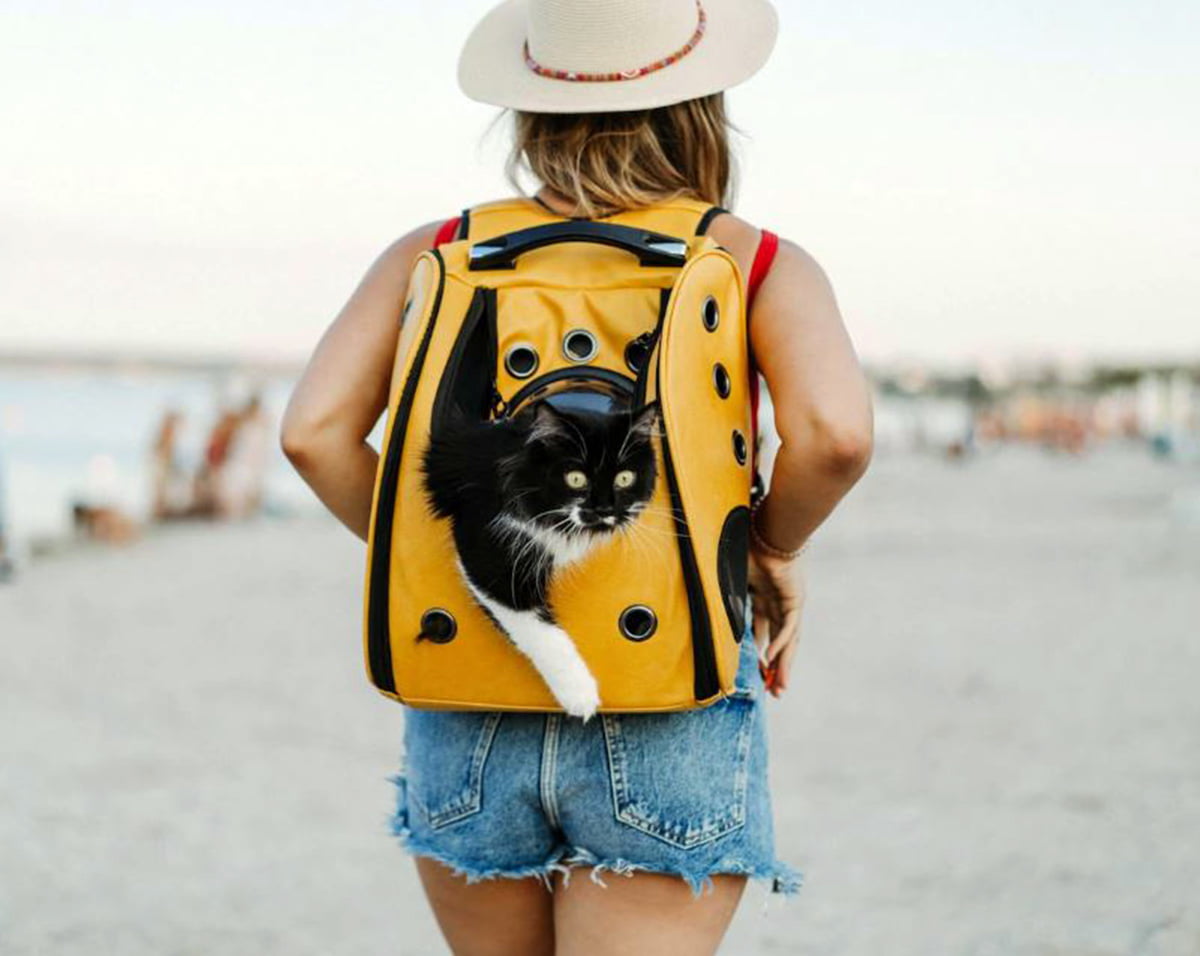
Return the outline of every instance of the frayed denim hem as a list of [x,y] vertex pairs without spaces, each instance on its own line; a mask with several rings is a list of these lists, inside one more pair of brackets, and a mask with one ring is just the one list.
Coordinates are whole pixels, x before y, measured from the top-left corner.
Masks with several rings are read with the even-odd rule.
[[751,879],[764,882],[771,893],[792,896],[798,894],[803,882],[803,876],[799,871],[779,860],[769,866],[753,865],[735,857],[719,859],[700,873],[693,873],[681,868],[651,864],[641,864],[619,859],[608,861],[602,860],[583,847],[568,847],[557,862],[566,867],[580,865],[591,868],[591,879],[604,887],[600,874],[607,871],[617,875],[629,876],[638,871],[651,872],[681,877],[689,886],[695,898],[699,898],[706,890],[711,893],[714,889],[713,876],[721,874],[745,875]]
[[485,868],[471,866],[430,847],[415,837],[408,825],[404,775],[389,778],[398,788],[398,809],[391,817],[389,826],[391,833],[405,850],[414,855],[434,859],[450,868],[454,875],[463,876],[467,884],[471,884],[494,878],[505,878],[520,879],[534,877],[539,878],[549,891],[553,892],[553,885],[550,874],[556,871],[563,872],[565,882],[569,877],[569,871],[557,860],[562,854],[561,848],[555,851],[550,858],[541,864]]
[[[572,866],[590,868],[590,880],[606,888],[601,875],[605,872],[630,877],[638,870],[682,877],[691,890],[694,898],[699,898],[706,889],[711,893],[715,888],[712,876],[720,874],[739,874],[766,884],[770,894],[780,894],[786,897],[797,895],[804,881],[801,872],[779,860],[767,866],[749,864],[735,857],[722,858],[698,874],[676,867],[636,863],[622,859],[603,860],[584,847],[560,846],[543,863],[500,867],[475,867],[441,853],[416,838],[408,825],[405,791],[406,781],[402,775],[390,779],[400,789],[398,810],[390,819],[390,832],[409,853],[434,859],[450,868],[455,875],[463,876],[468,884],[495,878],[539,878],[550,892],[554,890],[551,873],[562,873],[564,886],[569,883]],[[763,911],[767,910],[765,897]]]

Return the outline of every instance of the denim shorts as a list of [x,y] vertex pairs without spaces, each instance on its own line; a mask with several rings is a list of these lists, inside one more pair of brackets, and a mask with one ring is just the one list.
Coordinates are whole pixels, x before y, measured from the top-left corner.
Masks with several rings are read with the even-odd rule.
[[698,897],[718,873],[744,874],[765,882],[773,893],[794,894],[800,889],[801,873],[775,858],[771,800],[768,787],[765,693],[749,628],[740,645],[739,669],[732,694],[704,708],[664,713],[600,713],[586,722],[560,713],[431,710],[404,707],[404,743],[400,774],[392,778],[398,789],[397,809],[390,829],[411,854],[437,859],[471,882],[494,877],[539,877],[553,890],[549,874],[558,870],[567,881],[572,866],[591,868],[591,878],[602,886],[601,871],[624,875],[639,870],[680,875]]

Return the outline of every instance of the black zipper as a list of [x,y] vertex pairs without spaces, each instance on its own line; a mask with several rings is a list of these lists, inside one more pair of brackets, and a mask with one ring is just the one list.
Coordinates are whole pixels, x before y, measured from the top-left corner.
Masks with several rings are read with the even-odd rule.
[[[676,535],[691,621],[694,673],[694,695],[696,700],[708,699],[720,691],[712,631],[691,536],[679,489],[668,439],[660,392],[656,399],[663,424],[661,435],[663,458],[676,528]],[[661,348],[657,357],[658,372],[657,379],[661,390]]]
[[382,691],[395,694],[395,688],[390,641],[390,561],[397,483],[405,436],[417,385],[439,312],[444,289],[445,267],[441,254],[435,249],[431,251],[439,266],[439,281],[429,320],[403,388],[387,443],[372,539],[372,561],[370,571],[370,593],[368,603],[368,660],[372,681]]
[[645,402],[645,395],[648,383],[650,360],[659,336],[673,289],[673,285],[660,289],[660,301],[658,314],[654,328],[639,335],[635,341],[644,342],[645,354],[646,358],[638,372],[636,382],[633,400],[635,409],[641,407]]
[[[664,418],[661,437],[664,464],[672,506],[682,570],[692,626],[695,699],[700,700],[713,696],[720,690],[711,626],[689,528],[683,507],[670,450],[661,397],[656,396],[660,417]],[[649,356],[653,354],[657,371],[658,386],[661,390],[661,350],[659,342],[673,287],[665,287],[661,292],[659,315],[654,329],[648,333],[649,352],[646,361],[638,375],[634,395],[635,407],[640,407],[645,401],[650,365]]]

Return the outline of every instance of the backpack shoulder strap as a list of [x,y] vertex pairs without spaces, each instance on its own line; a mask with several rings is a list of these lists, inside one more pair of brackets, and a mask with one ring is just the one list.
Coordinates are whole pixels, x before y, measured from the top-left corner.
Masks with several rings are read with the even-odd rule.
[[713,220],[719,215],[730,211],[718,205],[711,205],[705,210],[698,223],[695,231],[695,235],[706,235]]

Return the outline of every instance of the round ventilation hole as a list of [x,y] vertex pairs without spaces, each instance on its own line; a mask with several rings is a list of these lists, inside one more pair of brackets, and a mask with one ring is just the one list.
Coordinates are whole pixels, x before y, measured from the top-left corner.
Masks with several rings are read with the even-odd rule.
[[739,430],[735,429],[732,435],[733,449],[735,457],[739,465],[745,464],[747,457],[747,445],[745,437]]
[[709,296],[704,299],[701,311],[703,324],[706,329],[711,332],[715,330],[718,326],[720,317],[718,304],[714,297]]
[[456,620],[450,612],[442,608],[429,608],[421,617],[421,632],[419,637],[440,644],[448,643],[455,637],[457,630]]
[[597,354],[599,346],[595,336],[589,331],[582,329],[573,329],[564,336],[562,346],[564,356],[569,360],[576,363],[583,363],[589,361]]
[[505,368],[512,377],[522,379],[530,377],[537,369],[539,362],[539,357],[535,347],[526,343],[518,343],[511,346],[506,352],[504,360]]
[[657,627],[657,618],[655,612],[646,605],[635,604],[623,609],[619,619],[619,628],[623,636],[632,641],[644,641],[653,635]]
[[639,373],[645,364],[648,354],[648,348],[646,342],[635,339],[627,343],[624,352],[624,359],[627,366],[633,373]]
[[730,395],[731,387],[731,382],[730,377],[726,369],[722,363],[718,362],[713,366],[713,380],[714,386],[720,398],[725,399]]

